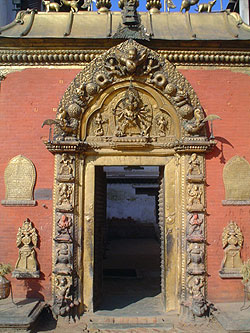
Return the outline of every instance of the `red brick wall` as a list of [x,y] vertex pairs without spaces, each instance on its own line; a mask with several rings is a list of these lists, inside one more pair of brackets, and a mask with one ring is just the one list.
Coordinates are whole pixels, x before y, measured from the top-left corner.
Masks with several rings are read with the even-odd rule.
[[[207,114],[216,114],[223,118],[214,124],[214,131],[218,144],[214,151],[207,156],[207,198],[208,266],[209,277],[208,294],[210,300],[215,301],[242,300],[243,296],[241,280],[222,280],[218,274],[223,256],[223,251],[221,243],[221,236],[223,229],[232,218],[240,227],[244,235],[243,258],[250,256],[249,248],[250,244],[250,207],[224,207],[221,202],[224,198],[224,189],[222,175],[224,165],[232,156],[237,155],[244,156],[250,163],[250,107],[249,103],[250,77],[246,74],[232,71],[228,69],[209,69],[185,69],[181,70],[195,90]],[[36,189],[45,188],[53,188],[53,155],[46,150],[43,141],[48,135],[48,128],[41,128],[42,122],[48,118],[54,118],[56,109],[61,98],[68,85],[79,71],[75,69],[37,69],[33,68],[9,74],[1,84],[0,103],[0,199],[4,199],[4,171],[10,159],[17,155],[21,154],[33,161],[37,171]],[[50,283],[51,270],[52,200],[38,200],[38,205],[34,207],[4,207],[0,205],[0,262],[9,262],[14,266],[18,256],[18,250],[16,246],[16,235],[18,228],[26,217],[31,219],[39,233],[40,239],[40,246],[37,250],[37,257],[42,274],[41,280],[30,280],[28,285],[22,280],[11,279],[13,283],[14,297],[39,296],[49,299],[51,294]]]
[[[54,159],[52,154],[48,152],[42,141],[48,137],[48,126],[42,129],[41,126],[44,120],[50,118],[55,118],[55,111],[62,96],[67,87],[79,70],[26,69],[18,72],[10,73],[5,80],[1,83],[0,102],[0,200],[5,199],[4,178],[4,171],[10,159],[17,155],[21,154],[30,159],[36,167],[37,177],[36,185],[35,189],[46,188],[52,189],[53,185]],[[50,278],[51,274],[52,216],[52,200],[38,200],[38,205],[35,207],[5,207],[0,204],[0,233],[1,237],[0,248],[0,262],[10,263],[14,267],[18,257],[18,250],[16,246],[16,235],[19,227],[28,216],[38,231],[40,240],[40,247],[36,250],[38,261],[40,265],[41,275],[41,279],[21,280],[11,279],[13,286],[14,297],[26,297],[26,296],[50,298],[51,294]]]
[[222,119],[214,122],[214,134],[218,142],[217,146],[212,153],[208,154],[206,163],[207,173],[207,240],[209,244],[207,248],[208,262],[208,297],[213,301],[229,301],[227,300],[243,301],[243,286],[240,279],[221,279],[218,274],[223,256],[221,237],[224,228],[230,220],[234,220],[242,230],[244,238],[244,243],[242,253],[243,260],[250,256],[250,206],[222,206],[222,201],[225,197],[222,173],[224,165],[232,157],[236,155],[240,155],[250,162],[250,105],[249,101],[250,83],[250,76],[246,74],[233,71],[229,69],[213,70],[202,70],[183,70],[181,71],[189,81],[196,92],[202,105],[208,114],[218,114]]

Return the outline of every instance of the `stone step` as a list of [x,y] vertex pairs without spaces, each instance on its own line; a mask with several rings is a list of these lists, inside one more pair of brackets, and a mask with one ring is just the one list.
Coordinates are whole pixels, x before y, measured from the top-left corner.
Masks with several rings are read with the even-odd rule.
[[91,315],[84,315],[82,321],[87,324],[91,323],[94,324],[120,324],[124,325],[129,324],[129,325],[134,324],[138,325],[143,324],[143,325],[147,324],[148,325],[163,324],[167,323],[172,322],[175,320],[176,316],[113,316]]
[[173,329],[174,327],[173,323],[164,323],[160,324],[160,323],[156,324],[150,323],[152,324],[100,324],[94,323],[96,324],[89,324],[88,326],[89,332],[112,333],[125,333],[123,332],[130,333],[148,333],[167,332]]

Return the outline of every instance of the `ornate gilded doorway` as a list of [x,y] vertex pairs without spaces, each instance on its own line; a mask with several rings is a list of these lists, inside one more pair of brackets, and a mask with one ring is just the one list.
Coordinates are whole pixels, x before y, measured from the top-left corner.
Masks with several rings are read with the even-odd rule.
[[[91,290],[88,308],[94,311],[106,311],[111,308],[117,310],[126,307],[126,313],[134,311],[131,304],[139,302],[144,306],[150,306],[151,312],[163,313],[166,305],[165,294],[165,259],[168,254],[170,262],[171,250],[166,255],[164,242],[165,236],[165,201],[164,172],[165,166],[158,166],[138,165],[133,163],[133,156],[126,160],[133,164],[125,167],[119,164],[114,167],[114,163],[123,163],[110,155],[109,160],[111,167],[94,164],[94,178],[86,172],[86,183],[91,181],[93,202],[87,204],[94,208],[90,213],[93,217],[92,237],[88,241],[85,251],[86,255],[91,248],[93,252],[93,262],[87,261],[84,267],[89,267],[84,277],[86,281],[90,281],[91,277],[87,272],[93,272],[92,286],[87,287],[87,293]],[[109,204],[112,208],[112,201],[111,197],[119,200],[116,204],[116,211],[114,215],[106,213]],[[126,171],[124,179],[114,169],[124,170],[140,170],[140,176],[134,172]],[[146,163],[150,161],[147,157],[139,160]],[[112,169],[112,179],[109,175],[109,168]],[[140,194],[145,194],[139,201]],[[149,194],[152,198],[145,199]],[[169,196],[175,195],[172,191]],[[103,170],[107,170],[108,176]],[[155,217],[155,223],[151,222]],[[143,200],[147,200],[146,205]],[[124,210],[129,210],[125,214]],[[87,299],[87,295],[83,298]]]
[[206,223],[205,172],[204,155],[215,143],[208,140],[204,128],[204,112],[195,93],[189,83],[169,62],[162,58],[155,52],[131,40],[118,45],[96,58],[79,73],[65,93],[59,105],[53,141],[47,143],[47,148],[55,154],[54,223],[53,278],[54,312],[63,315],[70,311],[93,311],[94,279],[94,243],[96,199],[95,194],[95,186],[96,169],[104,166],[115,165],[141,166],[154,165],[164,167],[164,180],[161,191],[163,196],[162,207],[162,288],[167,311],[174,310],[180,311],[182,305],[201,315],[206,309],[206,297],[205,227]]

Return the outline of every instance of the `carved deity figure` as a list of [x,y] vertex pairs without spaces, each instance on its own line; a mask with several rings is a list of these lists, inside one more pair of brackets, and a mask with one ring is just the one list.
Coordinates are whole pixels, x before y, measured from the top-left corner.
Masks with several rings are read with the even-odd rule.
[[130,127],[138,127],[140,130],[142,136],[148,136],[148,132],[151,126],[151,117],[150,110],[147,106],[143,104],[143,102],[140,97],[138,92],[131,84],[126,91],[123,99],[119,102],[114,111],[116,118],[116,136],[126,136],[126,129]]
[[204,238],[202,230],[203,218],[199,218],[199,215],[197,214],[193,214],[189,219],[188,232],[187,236],[187,240],[190,242],[203,242],[204,240]]
[[96,117],[95,118],[95,124],[96,126],[95,131],[95,135],[98,136],[103,136],[104,134],[103,124],[107,121],[105,120],[103,120],[102,117],[101,113],[97,113]]
[[201,163],[199,159],[199,158],[196,153],[193,153],[190,158],[188,164],[189,164],[188,171],[188,175],[200,175],[202,174],[201,167]]
[[71,234],[70,230],[72,225],[72,218],[65,215],[62,215],[58,221],[57,224],[57,228],[56,230],[57,234],[55,238],[56,241],[61,241],[68,242],[72,240]]
[[195,315],[199,317],[203,316],[207,310],[208,309],[207,304],[207,303],[203,294],[204,284],[204,278],[202,277],[195,277],[189,285],[189,293],[191,294],[192,298],[191,310],[193,313]]
[[116,50],[116,56],[122,67],[121,68],[124,73],[128,72],[127,73],[131,74],[135,72],[138,66],[139,66],[145,62],[147,57],[147,50],[145,50],[140,53],[138,51],[136,47],[131,45],[128,49],[126,53],[119,51],[121,50]]
[[73,157],[70,156],[65,153],[63,153],[60,162],[59,175],[63,177],[70,178],[74,177],[73,176],[73,169],[72,165],[73,161]]
[[54,273],[58,273],[66,275],[71,273],[72,272],[71,257],[72,255],[68,244],[64,243],[60,243],[58,248],[56,252],[56,257]]
[[73,208],[72,203],[72,196],[73,190],[71,185],[63,183],[64,184],[60,184],[58,188],[58,192],[59,196],[58,201],[59,208],[67,210],[71,210]]
[[166,135],[169,131],[169,122],[164,116],[160,116],[158,120],[157,119],[157,123],[159,131],[159,135],[162,136],[166,136]]
[[187,189],[188,195],[188,203],[187,208],[189,211],[193,211],[198,210],[198,211],[203,209],[202,200],[202,196],[203,192],[201,187],[199,185],[193,184],[189,184]]
[[242,233],[240,229],[235,222],[231,221],[230,221],[227,227],[225,227],[222,235],[222,243],[224,251],[224,257],[222,262],[220,274],[232,274],[232,275],[236,274],[240,275],[241,268],[243,263],[242,262],[241,256],[240,252],[242,247],[243,241],[243,237]]
[[55,279],[55,299],[54,303],[53,308],[54,313],[58,315],[63,315],[67,313],[73,305],[72,301],[72,297],[70,291],[70,283],[66,277],[65,276],[61,276],[61,277]]
[[36,230],[32,225],[31,221],[27,218],[23,223],[22,227],[20,227],[18,231],[17,236],[16,244],[19,249],[19,253],[18,258],[13,275],[17,277],[19,272],[24,278],[26,273],[30,276],[30,275],[34,274],[33,278],[34,277],[39,277],[39,271],[34,248],[37,247],[38,236]]
[[203,247],[199,244],[195,243],[191,243],[188,248],[188,263],[187,261],[188,267],[187,272],[191,275],[197,275],[202,274],[205,272],[204,261],[204,252]]

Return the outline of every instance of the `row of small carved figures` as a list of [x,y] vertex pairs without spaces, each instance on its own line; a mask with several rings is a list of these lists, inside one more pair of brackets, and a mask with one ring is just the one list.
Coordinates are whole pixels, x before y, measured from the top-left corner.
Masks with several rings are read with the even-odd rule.
[[[84,0],[82,5],[78,4],[81,3],[81,0],[59,0],[60,4],[57,2],[52,2],[49,0],[42,0],[43,4],[45,8],[46,12],[54,11],[59,12],[63,5],[70,8],[71,12],[77,12],[80,10],[86,10],[90,11],[92,7],[93,0]],[[210,1],[207,3],[202,3],[198,4],[199,0],[182,0],[180,11],[189,11],[192,6],[197,4],[198,8],[197,7],[196,11],[201,12],[211,12],[212,8],[215,4],[217,0]],[[147,0],[146,9],[156,8],[161,9],[161,4],[159,0]],[[98,9],[102,7],[110,9],[111,5],[109,0],[96,0]],[[167,6],[167,10],[174,9],[176,8],[172,0],[164,0]],[[100,4],[97,3],[100,2]]]

